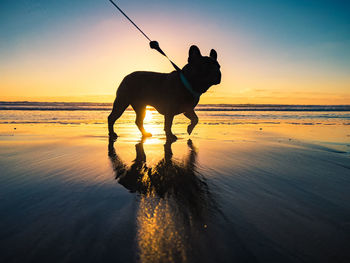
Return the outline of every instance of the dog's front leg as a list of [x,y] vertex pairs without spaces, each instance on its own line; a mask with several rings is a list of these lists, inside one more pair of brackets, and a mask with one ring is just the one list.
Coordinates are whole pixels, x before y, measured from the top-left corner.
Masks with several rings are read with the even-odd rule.
[[191,109],[185,112],[184,113],[184,114],[187,118],[191,120],[191,122],[189,126],[188,124],[187,131],[189,135],[192,133],[192,132],[195,126],[197,125],[198,121],[198,117],[195,112],[194,109]]
[[174,116],[174,114],[168,113],[165,114],[164,130],[166,134],[166,137],[168,141],[173,141],[177,140],[177,137],[172,133],[171,129]]

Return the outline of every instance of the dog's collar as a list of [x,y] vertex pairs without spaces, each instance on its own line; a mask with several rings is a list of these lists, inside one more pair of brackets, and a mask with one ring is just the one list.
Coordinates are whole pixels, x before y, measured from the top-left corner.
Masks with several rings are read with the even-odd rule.
[[191,85],[187,79],[181,71],[179,71],[179,75],[182,82],[186,88],[195,98],[199,98],[201,95],[201,93],[199,93],[194,90],[193,89]]

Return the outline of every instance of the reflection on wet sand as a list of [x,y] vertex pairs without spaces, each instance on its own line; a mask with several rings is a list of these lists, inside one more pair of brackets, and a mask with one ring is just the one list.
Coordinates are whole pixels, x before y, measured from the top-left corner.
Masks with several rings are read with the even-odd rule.
[[173,160],[172,156],[171,141],[164,144],[164,157],[154,167],[147,167],[146,156],[143,146],[144,140],[136,144],[136,158],[130,167],[124,164],[116,152],[112,139],[109,143],[109,156],[112,163],[116,179],[122,185],[131,192],[139,193],[139,207],[137,213],[137,240],[139,251],[139,261],[144,262],[183,262],[190,261],[196,251],[193,251],[194,245],[206,232],[209,218],[217,210],[217,206],[204,177],[199,174],[196,168],[196,162],[197,152],[191,140],[188,141],[188,156],[184,162]]

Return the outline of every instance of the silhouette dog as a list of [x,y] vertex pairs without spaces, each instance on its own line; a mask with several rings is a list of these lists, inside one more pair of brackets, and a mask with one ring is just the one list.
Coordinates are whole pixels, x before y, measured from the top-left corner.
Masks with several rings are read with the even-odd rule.
[[182,72],[189,84],[190,88],[181,79],[178,72],[174,71],[170,73],[163,73],[139,71],[131,73],[125,77],[118,88],[112,111],[108,118],[109,137],[118,138],[113,127],[115,122],[130,104],[136,113],[136,119],[135,123],[144,137],[153,136],[144,130],[143,123],[147,105],[153,106],[157,111],[165,117],[164,124],[164,130],[166,134],[167,140],[174,141],[178,138],[172,133],[171,128],[174,116],[183,113],[191,122],[187,129],[188,134],[190,134],[198,122],[198,117],[194,110],[199,101],[200,94],[204,93],[213,85],[219,84],[221,80],[220,64],[217,61],[217,55],[216,50],[212,49],[209,56],[202,56],[198,46],[192,45],[189,50],[188,64],[183,67]]

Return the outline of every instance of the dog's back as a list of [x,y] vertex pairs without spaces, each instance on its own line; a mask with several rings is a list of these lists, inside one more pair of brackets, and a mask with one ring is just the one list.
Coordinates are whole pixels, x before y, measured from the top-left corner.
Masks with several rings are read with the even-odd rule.
[[174,71],[170,73],[164,73],[141,71],[136,71],[126,76],[121,83],[117,91],[117,96],[120,100],[127,101],[131,105],[139,104],[146,105],[150,105],[156,108],[160,113],[164,112],[164,107],[179,99],[179,98],[184,92],[180,89],[183,89],[177,75],[178,73]]
[[155,91],[160,92],[164,86],[163,84],[167,79],[171,73],[163,73],[143,71],[136,71],[126,76],[121,83],[117,91],[117,95],[122,94],[127,94],[133,96],[144,96],[150,93]]

